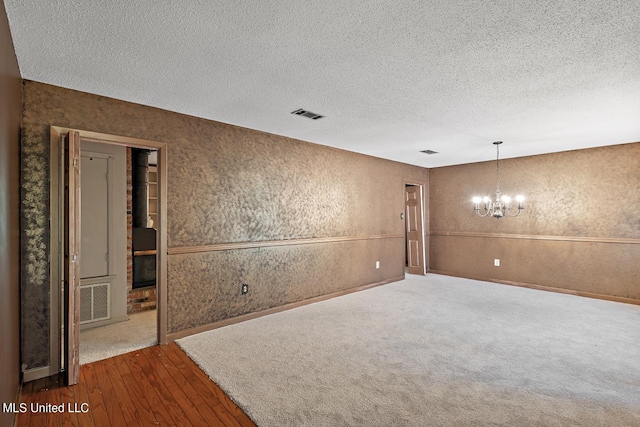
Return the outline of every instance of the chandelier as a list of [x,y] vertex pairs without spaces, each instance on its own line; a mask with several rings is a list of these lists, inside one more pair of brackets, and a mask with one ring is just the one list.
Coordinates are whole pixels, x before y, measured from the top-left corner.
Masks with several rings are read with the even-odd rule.
[[523,203],[524,197],[519,194],[516,198],[517,203],[518,201],[517,212],[511,203],[511,198],[505,195],[501,195],[499,188],[499,147],[502,141],[497,141],[492,143],[496,146],[497,155],[496,160],[496,185],[495,200],[491,200],[491,198],[487,196],[482,198],[477,196],[473,198],[474,207],[474,211],[477,216],[484,217],[490,216],[499,219],[505,216],[515,217],[519,215],[524,208]]

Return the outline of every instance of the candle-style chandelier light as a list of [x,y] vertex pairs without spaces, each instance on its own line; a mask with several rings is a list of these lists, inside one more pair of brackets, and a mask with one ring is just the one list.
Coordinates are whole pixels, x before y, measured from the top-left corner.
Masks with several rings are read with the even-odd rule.
[[511,198],[505,195],[501,195],[499,188],[499,147],[502,141],[497,141],[492,143],[496,146],[497,155],[496,160],[496,187],[495,200],[491,200],[491,198],[487,196],[482,198],[477,196],[473,198],[474,207],[474,211],[477,216],[484,217],[490,216],[499,219],[505,216],[515,217],[519,215],[524,208],[523,202],[525,198],[519,194],[516,198],[517,203],[518,201],[517,213],[511,203]]

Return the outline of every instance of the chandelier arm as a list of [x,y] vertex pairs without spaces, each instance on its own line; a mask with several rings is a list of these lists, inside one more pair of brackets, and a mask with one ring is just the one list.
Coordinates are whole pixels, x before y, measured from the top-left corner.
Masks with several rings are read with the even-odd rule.
[[482,209],[483,213],[479,212],[481,211],[479,204],[478,203],[474,209],[475,214],[480,217],[486,217],[491,214],[493,210],[492,206],[485,203]]
[[475,214],[480,217],[487,217],[491,211],[484,209],[484,213],[480,213],[480,211],[478,210],[474,210]]
[[524,209],[525,208],[520,206],[517,208],[517,212],[514,214],[513,214],[509,212],[514,210],[512,208],[506,209],[505,208],[504,214],[510,217],[514,217],[519,216]]

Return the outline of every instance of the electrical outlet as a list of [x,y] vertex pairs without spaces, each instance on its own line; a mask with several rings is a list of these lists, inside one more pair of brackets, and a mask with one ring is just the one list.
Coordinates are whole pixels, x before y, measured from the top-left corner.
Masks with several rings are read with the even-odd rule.
[[380,262],[378,261],[376,261],[376,269],[379,269],[380,267]]
[[494,259],[494,266],[499,267],[500,265],[500,259]]
[[247,294],[249,290],[249,285],[247,284],[242,284],[241,292],[243,296],[244,295]]

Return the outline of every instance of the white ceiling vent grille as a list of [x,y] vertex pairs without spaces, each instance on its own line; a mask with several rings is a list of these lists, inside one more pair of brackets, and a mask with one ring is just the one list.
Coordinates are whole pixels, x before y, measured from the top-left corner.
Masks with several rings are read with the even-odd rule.
[[292,114],[301,116],[309,118],[315,120],[325,117],[325,116],[314,113],[307,110],[302,109],[298,109],[290,113]]
[[439,153],[437,152],[432,150],[426,149],[428,150],[422,150],[419,152],[424,153],[430,155]]

